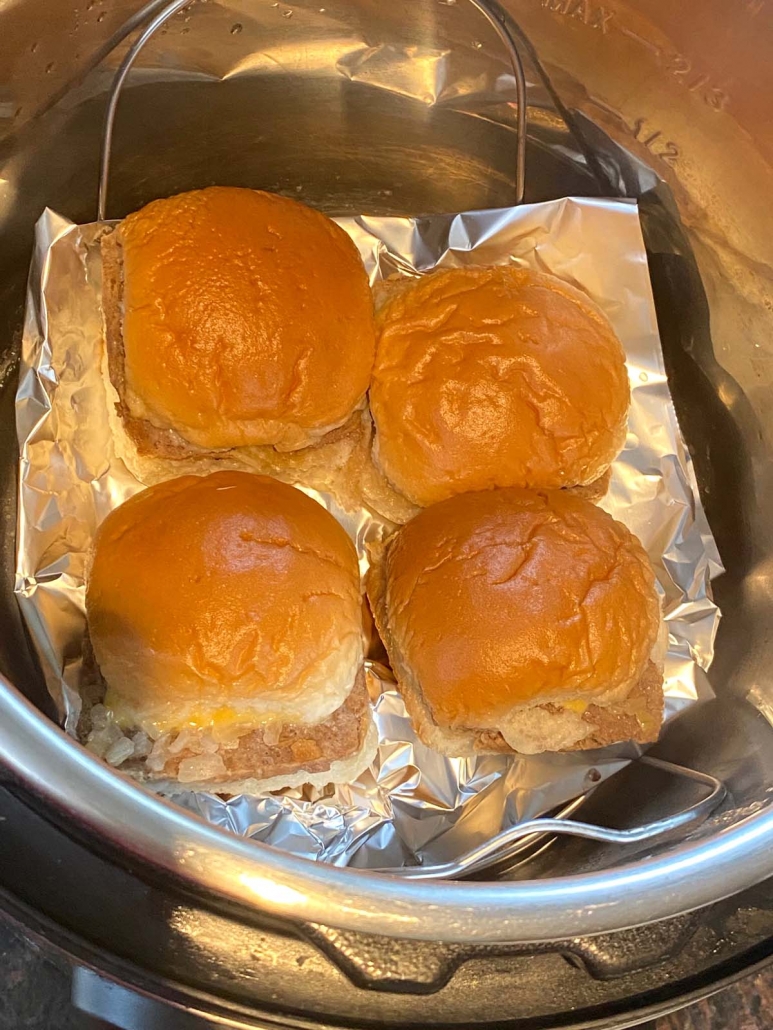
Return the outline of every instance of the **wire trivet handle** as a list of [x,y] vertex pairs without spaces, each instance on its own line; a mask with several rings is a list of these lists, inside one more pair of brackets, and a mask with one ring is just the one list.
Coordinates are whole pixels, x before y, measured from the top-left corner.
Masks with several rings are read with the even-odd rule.
[[643,756],[638,761],[673,775],[690,779],[709,788],[710,792],[706,797],[689,807],[667,817],[629,829],[617,830],[564,818],[534,818],[507,829],[472,849],[454,861],[441,865],[405,867],[377,870],[384,873],[412,878],[443,879],[455,878],[487,868],[506,859],[516,843],[522,842],[527,837],[537,839],[546,835],[566,835],[615,844],[627,844],[643,842],[662,842],[684,831],[693,829],[707,819],[719,806],[728,794],[723,783],[711,775],[649,756]]
[[[111,85],[103,131],[100,162],[97,217],[100,222],[106,220],[112,146],[117,106],[127,77],[139,55],[150,40],[169,19],[184,8],[194,6],[197,0],[171,0],[168,4],[154,15],[129,49],[119,67]],[[482,14],[497,33],[508,52],[514,77],[517,109],[515,178],[515,205],[523,202],[525,183],[527,105],[524,68],[512,29],[512,19],[502,8],[497,0],[470,0],[474,7]],[[157,9],[157,4],[152,3],[148,5],[148,17]]]

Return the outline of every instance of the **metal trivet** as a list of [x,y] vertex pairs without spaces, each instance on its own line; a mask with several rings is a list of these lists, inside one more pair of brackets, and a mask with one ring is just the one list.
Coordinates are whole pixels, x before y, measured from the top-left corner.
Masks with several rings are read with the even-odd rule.
[[589,795],[580,796],[552,817],[537,817],[504,830],[489,840],[471,849],[454,861],[445,864],[410,866],[377,870],[383,873],[419,879],[448,879],[468,875],[509,861],[528,849],[530,858],[533,854],[532,847],[546,844],[550,837],[560,835],[577,837],[606,843],[623,845],[643,842],[662,843],[697,827],[715,811],[727,796],[727,789],[721,781],[708,774],[649,756],[643,756],[637,761],[673,775],[685,778],[710,788],[710,793],[697,803],[670,816],[629,829],[617,830],[573,820],[569,817]]
[[[194,6],[200,0],[171,0],[152,19],[129,49],[119,67],[111,85],[103,132],[100,165],[97,217],[99,221],[106,221],[106,216],[113,134],[117,107],[125,81],[137,58],[149,41],[170,18],[185,8]],[[497,0],[469,0],[495,30],[506,48],[511,62],[514,77],[517,112],[516,130],[515,205],[523,203],[525,184],[526,121],[527,115],[525,73],[514,36],[512,19],[500,6]],[[148,16],[155,8],[156,4],[148,4]]]

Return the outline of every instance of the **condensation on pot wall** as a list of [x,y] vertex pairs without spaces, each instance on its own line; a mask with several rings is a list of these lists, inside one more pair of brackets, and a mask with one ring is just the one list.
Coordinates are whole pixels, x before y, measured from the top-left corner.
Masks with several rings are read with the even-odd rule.
[[[710,581],[722,568],[699,498],[691,461],[679,431],[666,380],[637,209],[630,201],[566,199],[550,203],[420,219],[359,216],[339,221],[357,244],[373,282],[396,273],[411,274],[466,264],[511,263],[553,273],[585,290],[610,318],[626,350],[632,393],[628,441],[616,463],[603,506],[641,538],[656,569],[670,641],[665,670],[666,714],[669,719],[711,691],[704,673],[711,661],[719,613],[711,600]],[[21,457],[19,526],[16,593],[65,727],[74,734],[81,703],[84,629],[84,574],[94,533],[107,512],[144,486],[118,456],[102,363],[103,341],[100,296],[99,222],[79,227],[48,210],[39,222],[29,289],[17,410]],[[418,741],[387,670],[373,664],[368,676],[380,743],[377,761],[355,784],[319,791],[224,799],[207,793],[177,792],[173,800],[219,826],[306,857],[342,865],[376,868],[446,862],[514,823],[551,811],[621,768],[640,751],[630,743],[574,754],[446,759]],[[363,568],[367,563],[366,542],[390,531],[390,525],[368,507],[344,513],[327,493],[308,491],[342,520],[356,542]]]

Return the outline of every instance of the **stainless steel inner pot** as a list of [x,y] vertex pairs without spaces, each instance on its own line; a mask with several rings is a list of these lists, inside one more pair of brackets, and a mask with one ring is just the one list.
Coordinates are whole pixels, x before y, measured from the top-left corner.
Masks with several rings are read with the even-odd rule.
[[[726,897],[773,874],[773,792],[772,561],[773,275],[773,133],[771,125],[773,14],[764,0],[674,6],[661,0],[600,4],[592,0],[508,0],[504,5],[520,27],[529,86],[526,200],[611,192],[639,197],[671,389],[694,459],[709,519],[728,570],[715,591],[725,615],[711,678],[718,698],[692,710],[666,734],[656,753],[721,777],[731,794],[725,811],[680,845],[636,852],[558,842],[528,863],[487,881],[431,884],[326,868],[220,833],[128,783],[70,742],[44,713],[46,697],[26,644],[8,581],[4,585],[0,666],[8,681],[0,692],[0,757],[10,776],[40,802],[65,815],[73,831],[192,886],[264,915],[402,938],[471,942],[531,942],[606,932],[660,920]],[[116,129],[109,215],[120,216],[156,196],[216,182],[289,192],[334,213],[413,214],[506,205],[513,199],[514,109],[491,96],[491,86],[509,67],[497,36],[466,0],[320,0],[275,4],[267,0],[207,0],[180,14],[143,54],[123,96]],[[14,339],[35,218],[46,204],[80,222],[95,218],[99,142],[107,87],[123,51],[126,23],[140,8],[131,0],[21,0],[0,10],[0,296],[2,300],[2,552],[6,570],[12,569],[15,463],[10,400],[14,385]],[[609,825],[631,825],[682,807],[677,790],[644,769],[622,781],[613,780],[587,802],[594,818]],[[375,52],[411,65],[399,90],[379,80],[378,62],[360,59]],[[467,86],[458,96],[442,93],[449,61]],[[198,74],[180,75],[180,53]]]

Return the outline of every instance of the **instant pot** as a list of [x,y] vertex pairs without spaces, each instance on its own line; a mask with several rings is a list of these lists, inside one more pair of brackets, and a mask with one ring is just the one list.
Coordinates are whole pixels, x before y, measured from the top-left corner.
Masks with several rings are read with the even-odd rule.
[[[714,586],[724,616],[710,678],[715,694],[671,724],[652,754],[717,777],[729,792],[721,809],[685,839],[623,846],[547,837],[517,862],[464,880],[430,882],[317,865],[226,833],[139,789],[89,755],[60,731],[13,594],[17,461],[14,409],[19,337],[34,223],[46,205],[80,223],[95,219],[100,145],[111,79],[135,34],[164,4],[118,0],[18,0],[0,7],[0,423],[2,584],[0,634],[0,885],[4,911],[72,959],[74,1005],[117,1026],[405,1026],[626,1027],[675,1008],[766,962],[773,953],[773,527],[773,62],[773,7],[764,0],[675,4],[657,0],[507,0],[502,5],[454,0],[195,0],[151,39],[125,84],[115,123],[108,214],[117,218],[157,196],[213,183],[254,186],[291,194],[332,213],[419,214],[508,206],[515,198],[519,111],[502,38],[477,8],[488,7],[515,38],[526,69],[526,201],[571,195],[637,197],[672,395],[695,465],[703,501],[727,571]],[[590,794],[574,817],[620,829],[659,819],[692,803],[695,784],[635,762]]]

